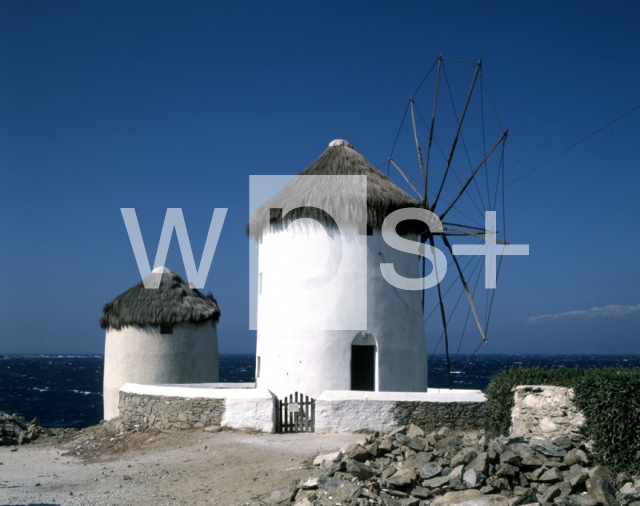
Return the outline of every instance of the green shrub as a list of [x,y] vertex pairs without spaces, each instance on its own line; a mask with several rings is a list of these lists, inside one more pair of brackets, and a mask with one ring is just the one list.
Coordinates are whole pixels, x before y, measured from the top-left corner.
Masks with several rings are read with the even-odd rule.
[[607,465],[615,472],[627,471],[636,474],[640,473],[640,368],[607,368],[587,370],[577,381],[574,388],[574,403],[585,416],[585,423],[582,428],[583,434],[594,443],[592,452],[598,462]]
[[585,423],[582,428],[583,435],[594,443],[593,454],[597,462],[608,466],[615,472],[623,471],[640,473],[640,368],[570,369],[550,369],[546,367],[523,368],[519,367],[503,371],[492,376],[485,392],[487,399],[484,422],[485,433],[492,437],[508,434],[511,423],[511,413],[514,403],[513,387],[520,385],[552,385],[574,388],[574,404],[585,416]]

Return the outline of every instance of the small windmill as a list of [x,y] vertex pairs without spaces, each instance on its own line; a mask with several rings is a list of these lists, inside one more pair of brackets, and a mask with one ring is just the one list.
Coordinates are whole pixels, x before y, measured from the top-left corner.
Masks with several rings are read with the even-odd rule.
[[[418,240],[435,248],[437,240],[442,242],[450,257],[448,264],[453,264],[459,278],[445,289],[441,282],[437,284],[437,304],[426,318],[425,324],[438,308],[443,329],[440,339],[444,339],[449,387],[453,385],[450,354],[450,327],[463,292],[468,301],[467,315],[459,337],[461,346],[471,314],[482,339],[474,353],[487,341],[488,325],[495,291],[488,292],[485,298],[483,316],[474,300],[481,271],[479,258],[468,260],[465,265],[454,255],[450,238],[455,236],[483,240],[494,240],[500,244],[506,244],[504,214],[504,149],[508,131],[502,127],[482,73],[482,59],[476,63],[445,59],[440,55],[409,100],[389,160],[421,202],[423,207],[437,215],[443,224],[442,232],[424,231]],[[475,67],[470,87],[463,101],[457,100],[446,67],[456,64],[468,69],[470,64]],[[430,81],[433,85],[433,105],[430,121],[426,121],[420,112],[416,100],[418,94]],[[497,211],[502,220],[502,231],[486,230],[484,211]],[[401,168],[409,166],[407,153],[411,150],[410,144],[414,144],[421,178],[414,177],[411,171]],[[457,286],[460,295],[451,311],[445,306],[445,298]],[[419,140],[421,128],[428,132],[427,148],[424,156]],[[401,136],[410,110],[412,135]],[[486,137],[487,130],[495,130],[493,143],[487,150]],[[449,97],[450,108],[444,115],[439,100]],[[492,122],[485,117],[486,100],[493,112]],[[450,139],[448,154],[442,149],[440,140]],[[425,257],[422,257],[422,274],[426,275]],[[426,289],[421,296],[424,314]],[[435,79],[428,81],[437,67]],[[440,180],[433,187],[429,180]],[[474,287],[469,281],[477,276]],[[438,267],[433,265],[434,274],[438,272]],[[477,212],[483,217],[478,221]],[[433,156],[439,150],[440,157]]]

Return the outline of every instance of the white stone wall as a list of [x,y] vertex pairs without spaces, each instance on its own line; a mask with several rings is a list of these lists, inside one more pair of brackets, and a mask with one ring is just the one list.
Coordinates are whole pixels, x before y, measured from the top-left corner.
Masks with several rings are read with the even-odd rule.
[[569,435],[577,433],[580,427],[584,422],[584,415],[580,413],[571,400],[573,393],[573,389],[562,387],[543,385],[539,386],[519,386],[514,389],[514,405],[512,412],[511,434],[518,434],[523,435],[528,439],[532,437],[541,437],[549,440],[560,435]]
[[153,384],[197,383],[218,382],[218,348],[216,326],[212,319],[199,324],[185,323],[173,327],[173,334],[161,334],[159,327],[145,326],[146,327],[128,326],[120,330],[106,330],[105,347],[103,394],[104,402],[104,419],[108,420],[118,415],[118,392],[125,383]]

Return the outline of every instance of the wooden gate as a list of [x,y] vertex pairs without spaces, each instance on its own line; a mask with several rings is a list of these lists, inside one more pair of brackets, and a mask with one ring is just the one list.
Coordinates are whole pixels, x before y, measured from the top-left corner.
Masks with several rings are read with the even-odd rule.
[[315,432],[315,401],[316,400],[296,392],[283,399],[276,399],[276,433],[282,433],[305,432]]

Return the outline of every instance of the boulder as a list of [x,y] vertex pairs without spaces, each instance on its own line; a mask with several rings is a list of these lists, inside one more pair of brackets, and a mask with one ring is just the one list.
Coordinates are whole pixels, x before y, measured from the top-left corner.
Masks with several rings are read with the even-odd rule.
[[519,470],[518,468],[510,464],[500,464],[496,469],[496,476],[506,476],[515,477],[517,474]]
[[429,479],[434,477],[440,474],[442,470],[441,466],[434,462],[430,462],[422,466],[420,470],[420,477],[423,479]]
[[629,473],[627,472],[620,472],[616,477],[615,482],[615,486],[618,490],[619,489],[627,483],[633,483],[633,479]]
[[408,476],[399,474],[401,473],[397,471],[392,477],[387,480],[393,486],[401,489],[405,489],[409,487],[413,484],[413,480]]
[[308,478],[304,480],[303,480],[298,484],[298,488],[304,490],[314,490],[318,488],[318,480],[317,476],[312,478]]
[[371,443],[373,444],[365,445],[365,449],[371,454],[372,458],[373,458],[377,457],[379,452],[378,445],[377,443]]
[[552,503],[555,498],[561,496],[561,489],[556,485],[552,485],[546,489],[541,495],[538,495],[539,502],[542,504],[547,503]]
[[481,472],[474,469],[470,469],[465,471],[463,475],[462,480],[464,484],[471,488],[477,488],[483,485],[485,477]]
[[640,501],[640,487],[634,487],[632,483],[628,482],[620,490],[620,495],[624,501],[631,502]]
[[524,489],[524,493],[517,495],[514,501],[510,501],[509,506],[521,506],[530,504],[535,503],[538,501],[537,495],[533,489],[527,488],[529,489]]
[[431,505],[442,504],[458,504],[480,499],[484,496],[479,490],[473,489],[468,489],[470,490],[448,492],[442,496],[436,498],[429,502]]
[[564,434],[553,438],[551,442],[555,445],[566,450],[570,450],[571,449],[573,445],[572,444],[571,439],[568,435]]
[[352,444],[347,448],[345,453],[348,458],[361,462],[365,461],[372,457],[371,453],[363,446],[359,444]]
[[556,457],[563,457],[568,454],[566,450],[557,446],[552,443],[542,439],[536,438],[532,438],[529,442],[529,446],[533,449],[547,456]]
[[411,496],[413,496],[422,499],[426,499],[432,495],[432,491],[428,489],[420,486],[415,486],[411,491]]
[[569,482],[572,487],[575,488],[584,483],[589,477],[588,472],[578,464],[574,464],[569,470],[566,474],[565,480]]
[[465,470],[475,470],[485,475],[487,474],[489,462],[488,461],[488,455],[485,451],[480,453],[478,453],[474,460],[473,460],[466,466]]
[[344,486],[345,482],[337,478],[326,476],[322,476],[317,479],[317,484],[319,488],[323,489],[328,492],[331,492],[337,490],[343,486]]
[[386,480],[395,474],[396,470],[396,468],[392,466],[391,466],[387,468],[381,473],[381,478],[384,480]]
[[418,452],[417,454],[408,458],[404,463],[404,467],[411,467],[417,470],[419,470],[427,463],[431,462],[432,458],[432,454],[425,452]]
[[550,483],[555,483],[563,480],[563,475],[561,471],[557,468],[552,468],[544,472],[538,477],[537,481],[541,482]]
[[619,506],[620,504],[615,496],[616,492],[615,488],[609,479],[601,473],[593,476],[586,481],[587,490],[589,495],[601,503],[605,506]]
[[421,428],[414,424],[410,424],[408,428],[407,429],[407,436],[412,437],[424,437],[425,433]]
[[581,465],[586,466],[590,464],[589,458],[587,456],[585,452],[579,449],[573,449],[568,452],[563,461],[565,465],[570,466],[577,464]]
[[456,467],[447,475],[449,483],[452,485],[462,485],[462,477],[464,473],[464,468],[463,464]]
[[511,488],[509,481],[506,478],[502,477],[493,476],[489,476],[486,480],[487,485],[488,485],[495,489],[502,490],[510,490]]
[[432,478],[423,480],[421,484],[424,487],[437,488],[447,484],[449,480],[447,476],[437,476]]
[[465,448],[459,452],[451,459],[450,466],[453,468],[459,465],[467,465],[476,458],[477,454],[474,450],[469,448]]
[[385,454],[393,451],[393,449],[394,449],[392,440],[390,438],[386,438],[382,440],[381,440],[379,444],[378,445],[378,450],[381,454]]
[[344,463],[346,468],[346,472],[357,478],[361,480],[366,480],[370,478],[376,474],[370,467],[363,464],[352,459],[349,459]]
[[289,504],[294,497],[294,493],[291,489],[287,488],[282,488],[273,491],[260,497],[260,500],[264,503],[270,506],[276,506],[280,505]]
[[313,464],[316,465],[321,465],[324,461],[335,462],[339,462],[343,458],[343,454],[340,450],[336,452],[329,453],[327,454],[319,455],[314,459]]
[[329,474],[333,474],[341,471],[345,471],[346,467],[345,462],[339,461],[341,462],[335,462],[328,460],[322,462],[320,468],[325,471]]
[[352,483],[346,483],[341,487],[333,494],[333,499],[331,500],[335,503],[338,502],[338,503],[346,501],[350,502],[360,496],[362,488]]
[[513,450],[509,449],[501,454],[499,458],[501,464],[507,464],[519,467],[521,466],[521,457]]
[[582,495],[569,495],[565,496],[561,496],[554,499],[554,504],[558,506],[597,506],[599,505],[598,501],[590,497]]

